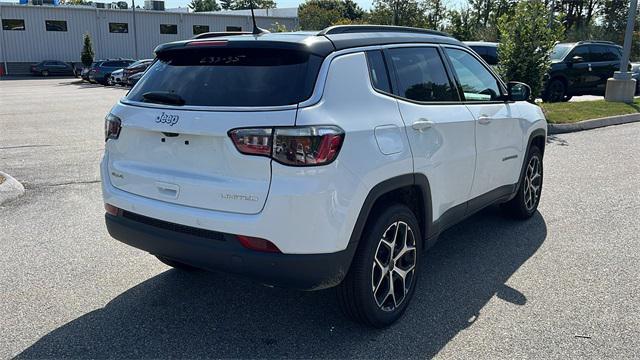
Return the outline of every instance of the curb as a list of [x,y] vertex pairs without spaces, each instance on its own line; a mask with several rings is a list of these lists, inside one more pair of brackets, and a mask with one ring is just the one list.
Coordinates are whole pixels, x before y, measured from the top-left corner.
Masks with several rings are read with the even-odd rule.
[[19,197],[23,195],[25,192],[24,186],[12,177],[5,173],[0,171],[0,175],[6,179],[0,185],[0,205],[1,205],[9,201],[14,200]]
[[567,124],[548,124],[548,134],[561,134],[593,129],[607,126],[625,124],[635,122],[640,122],[640,113],[635,113],[633,114],[621,115],[583,121]]

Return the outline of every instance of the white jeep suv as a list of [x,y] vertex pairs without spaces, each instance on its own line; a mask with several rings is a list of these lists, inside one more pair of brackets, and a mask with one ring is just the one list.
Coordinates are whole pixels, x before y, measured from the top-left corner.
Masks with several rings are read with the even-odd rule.
[[335,287],[345,314],[369,326],[384,327],[399,319],[408,305],[422,269],[422,256],[444,230],[488,205],[501,203],[508,214],[525,220],[536,211],[541,192],[546,123],[542,110],[529,101],[530,89],[522,83],[505,83],[469,47],[445,34],[421,29],[379,26],[335,26],[316,33],[283,33],[195,39],[159,45],[155,61],[135,87],[112,109],[106,120],[106,147],[101,169],[108,232],[117,240],[148,252],[174,268],[219,270],[248,276],[266,284],[312,290]]

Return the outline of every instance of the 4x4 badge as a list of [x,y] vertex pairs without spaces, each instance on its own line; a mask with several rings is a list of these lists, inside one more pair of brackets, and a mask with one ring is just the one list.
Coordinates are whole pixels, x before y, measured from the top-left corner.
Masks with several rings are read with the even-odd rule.
[[162,114],[156,117],[156,123],[163,123],[167,124],[171,126],[175,125],[179,120],[179,116],[177,115],[166,114],[163,112]]

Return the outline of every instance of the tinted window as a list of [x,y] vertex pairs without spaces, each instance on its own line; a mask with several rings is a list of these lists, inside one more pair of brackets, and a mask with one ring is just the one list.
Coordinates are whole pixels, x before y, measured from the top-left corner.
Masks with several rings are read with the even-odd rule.
[[207,25],[193,25],[193,34],[196,35],[203,33],[209,32],[209,26]]
[[570,50],[571,50],[572,46],[571,44],[557,44],[552,51],[550,55],[550,59],[560,61],[558,60],[563,60]]
[[493,101],[500,100],[502,92],[497,79],[474,57],[465,51],[457,49],[447,48],[446,52],[451,61],[452,65],[464,94],[465,100],[470,101]]
[[66,32],[67,30],[67,23],[66,21],[52,20],[45,20],[45,23],[46,31],[57,31]]
[[237,32],[242,31],[242,27],[234,26],[227,26],[226,29],[227,32]]
[[177,29],[177,25],[173,24],[160,24],[160,33],[163,34],[177,34],[178,30]]
[[486,49],[486,53],[483,58],[489,65],[497,65],[498,63],[498,48],[496,47],[487,47]]
[[368,51],[367,54],[367,58],[369,69],[370,77],[372,84],[374,88],[384,92],[391,93],[391,88],[390,84],[387,70],[383,55],[381,51]]
[[583,61],[592,61],[590,53],[589,48],[588,46],[578,46],[572,51],[571,52],[568,59],[567,60],[571,61],[575,56],[579,56],[582,57]]
[[597,61],[619,61],[620,59],[619,53],[615,47],[609,46],[605,46],[597,45],[595,46],[591,46],[591,51],[592,61],[596,62]]
[[398,95],[411,100],[424,102],[441,101],[453,101],[458,100],[456,93],[449,80],[441,58],[436,48],[430,47],[422,47],[420,48],[396,48],[389,51],[392,63],[397,75],[398,85]]
[[2,22],[2,26],[3,30],[10,30],[8,31],[15,30],[25,30],[25,24],[24,20],[20,19],[3,19]]
[[280,49],[232,48],[221,49],[211,48],[196,48],[177,52],[161,53],[155,63],[149,67],[145,75],[134,89],[133,88],[127,98],[136,101],[144,101],[143,94],[153,91],[170,92],[182,98],[186,105],[203,106],[276,106],[296,104],[310,97],[313,89],[322,59],[306,52]]
[[100,66],[105,67],[112,67],[116,66],[115,64],[117,63],[113,62],[105,62],[100,65]]
[[128,23],[109,23],[109,32],[112,33],[128,33]]

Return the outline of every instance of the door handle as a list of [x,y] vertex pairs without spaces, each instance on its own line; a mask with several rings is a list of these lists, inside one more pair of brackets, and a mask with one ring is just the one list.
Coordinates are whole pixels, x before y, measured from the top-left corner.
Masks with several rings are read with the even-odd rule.
[[420,118],[412,124],[412,128],[417,131],[423,131],[427,129],[432,127],[434,125],[433,121],[428,120],[424,118]]
[[478,123],[484,125],[490,124],[492,119],[490,117],[485,115],[481,115],[478,119]]

